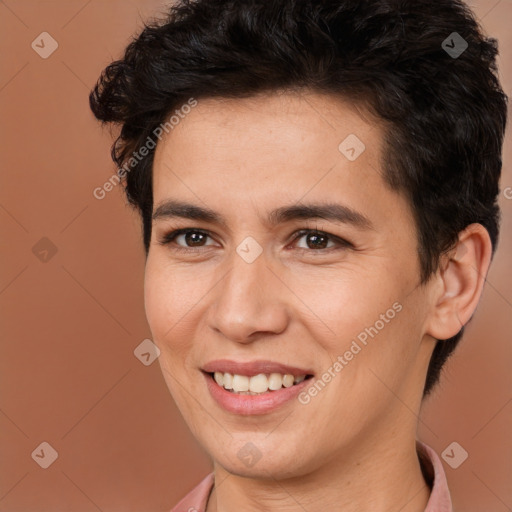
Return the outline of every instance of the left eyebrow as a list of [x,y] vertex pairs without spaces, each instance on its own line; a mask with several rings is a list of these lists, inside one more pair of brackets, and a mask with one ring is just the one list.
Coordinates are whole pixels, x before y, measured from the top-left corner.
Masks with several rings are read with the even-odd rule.
[[[302,220],[321,219],[346,224],[350,224],[360,229],[367,230],[375,230],[373,223],[363,214],[349,207],[335,203],[312,203],[308,204],[292,205],[278,208],[268,213],[267,223],[272,226],[295,220]],[[152,220],[163,219],[168,219],[177,217],[217,224],[227,228],[227,222],[223,216],[211,209],[184,202],[173,200],[167,200],[159,205],[152,215]]]

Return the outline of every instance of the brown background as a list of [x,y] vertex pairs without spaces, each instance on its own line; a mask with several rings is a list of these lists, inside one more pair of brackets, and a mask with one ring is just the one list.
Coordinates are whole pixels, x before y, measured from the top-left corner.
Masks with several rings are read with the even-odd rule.
[[[109,155],[111,136],[96,123],[88,107],[88,94],[103,68],[120,53],[144,19],[164,11],[165,3],[160,0],[56,0],[50,1],[0,0],[0,104],[1,120],[0,157],[3,183],[0,192],[1,253],[0,282],[1,337],[0,381],[0,512],[104,511],[147,512],[168,510],[210,470],[208,459],[189,434],[165,386],[157,363],[145,367],[132,353],[141,340],[151,337],[144,315],[142,286],[144,259],[137,216],[127,208],[118,188],[99,201],[91,193],[116,171]],[[456,510],[467,512],[504,512],[512,509],[511,374],[510,334],[512,327],[512,201],[501,195],[503,218],[501,242],[478,310],[454,359],[448,365],[441,385],[422,411],[419,437],[440,453],[454,440],[467,450],[470,456],[457,470],[445,466]],[[512,93],[511,36],[512,1],[480,0],[472,3],[487,32],[500,40],[502,81],[507,94]],[[58,459],[47,469],[42,469],[30,455],[45,440],[58,452]],[[48,59],[42,59],[30,45],[45,30],[60,46]],[[506,145],[502,190],[512,186],[510,129]],[[58,250],[41,261],[42,251],[51,249],[46,237]]]

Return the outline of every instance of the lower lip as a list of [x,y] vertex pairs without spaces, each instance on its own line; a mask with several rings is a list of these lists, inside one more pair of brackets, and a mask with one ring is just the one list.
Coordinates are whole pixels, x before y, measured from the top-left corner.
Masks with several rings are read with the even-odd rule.
[[265,414],[273,411],[296,397],[309,383],[310,379],[305,380],[288,388],[282,388],[276,391],[270,391],[257,395],[247,395],[234,393],[226,390],[215,382],[209,373],[202,372],[206,379],[207,386],[212,397],[222,408],[229,412],[242,415],[252,415]]

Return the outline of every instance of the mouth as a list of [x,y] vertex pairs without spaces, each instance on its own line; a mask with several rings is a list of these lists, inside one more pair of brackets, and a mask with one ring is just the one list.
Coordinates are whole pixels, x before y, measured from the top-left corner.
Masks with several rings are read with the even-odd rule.
[[227,360],[219,360],[210,362],[201,368],[206,381],[207,388],[214,401],[225,411],[239,415],[253,415],[268,414],[287,404],[291,406],[295,397],[310,384],[310,380],[314,377],[314,373],[310,370],[293,367],[268,361],[238,362]]

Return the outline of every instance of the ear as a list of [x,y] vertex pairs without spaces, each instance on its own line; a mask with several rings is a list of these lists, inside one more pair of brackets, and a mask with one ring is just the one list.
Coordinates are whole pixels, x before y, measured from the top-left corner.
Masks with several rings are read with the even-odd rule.
[[427,322],[427,328],[426,333],[439,340],[444,340],[455,336],[470,319],[478,304],[490,264],[492,253],[492,244],[487,230],[480,224],[471,224],[463,231],[459,233],[459,240],[455,248],[442,256],[439,269],[435,277],[436,282],[433,295],[432,310]]

